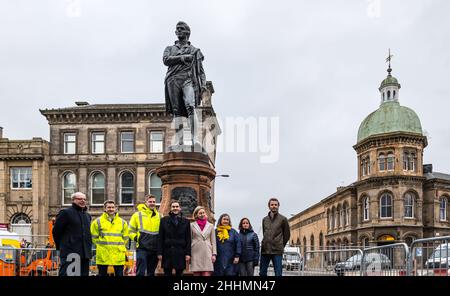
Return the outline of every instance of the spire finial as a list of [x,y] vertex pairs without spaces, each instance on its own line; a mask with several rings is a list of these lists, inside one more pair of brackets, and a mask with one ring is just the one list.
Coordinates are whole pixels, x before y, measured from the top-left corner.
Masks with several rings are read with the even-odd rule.
[[386,62],[390,63],[389,64],[388,70],[387,70],[389,77],[391,74],[392,70],[391,66],[391,62],[393,55],[391,53],[390,47],[389,50],[388,57],[386,58]]

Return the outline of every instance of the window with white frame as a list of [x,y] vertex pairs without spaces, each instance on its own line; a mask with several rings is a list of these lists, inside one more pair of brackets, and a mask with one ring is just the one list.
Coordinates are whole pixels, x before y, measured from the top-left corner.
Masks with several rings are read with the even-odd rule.
[[362,165],[361,171],[362,169],[362,176],[365,176],[370,175],[371,171],[370,158],[369,156],[362,158],[361,167]]
[[11,181],[11,189],[31,189],[32,187],[32,168],[30,167],[15,167],[10,169]]
[[416,169],[416,156],[415,152],[405,151],[403,157],[403,169],[406,170],[411,171],[415,171]]
[[161,189],[162,183],[161,179],[158,177],[156,173],[151,173],[149,176],[149,180],[148,184],[149,184],[148,192],[156,197],[156,202],[158,205],[161,201],[162,193]]
[[68,172],[63,175],[62,181],[62,185],[63,205],[68,205],[72,203],[71,198],[72,194],[76,192],[76,178],[75,174],[71,172]]
[[75,154],[76,152],[76,133],[64,133],[63,137],[64,139],[64,154]]
[[382,153],[380,153],[378,158],[379,164],[379,171],[385,171],[386,169],[386,158],[384,154]]
[[103,173],[99,172],[96,172],[92,174],[91,179],[91,204],[96,205],[103,205],[103,204],[105,200],[105,177]]
[[369,214],[369,197],[365,197],[363,201],[363,217],[364,221],[368,221],[370,217]]
[[380,201],[380,217],[383,218],[392,218],[392,197],[390,194],[386,193],[384,193],[381,198]]
[[405,218],[414,218],[414,195],[411,193],[406,193],[404,199],[404,208],[405,212],[404,214]]
[[395,164],[395,157],[393,153],[391,152],[389,152],[387,156],[387,170],[391,171],[394,170]]
[[125,172],[120,175],[120,204],[125,205],[132,205],[133,203],[133,198],[135,190],[134,189],[134,177],[132,173],[128,172]]
[[440,212],[439,210],[440,221],[447,221],[447,209],[448,201],[446,197],[441,197],[440,200]]
[[94,132],[91,134],[92,140],[91,145],[93,154],[101,154],[105,153],[105,133],[103,132]]
[[126,132],[121,132],[121,152],[124,153],[133,153],[134,151],[134,132],[130,131],[124,131]]
[[162,153],[163,151],[163,132],[159,131],[151,131],[150,134],[150,152],[153,153]]

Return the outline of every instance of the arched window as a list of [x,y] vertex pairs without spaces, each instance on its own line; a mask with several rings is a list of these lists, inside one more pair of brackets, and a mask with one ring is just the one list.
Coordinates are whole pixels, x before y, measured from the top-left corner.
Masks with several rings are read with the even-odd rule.
[[134,177],[132,173],[128,172],[125,172],[120,175],[120,204],[125,205],[132,205],[133,203],[134,189]]
[[379,155],[379,171],[385,171],[386,169],[386,158],[384,154],[382,153],[380,154]]
[[395,157],[393,153],[391,152],[389,152],[387,158],[387,170],[392,171],[390,170],[394,170],[395,162]]
[[105,177],[103,173],[99,172],[96,172],[92,174],[91,179],[91,204],[94,205],[101,205],[104,203],[105,199]]
[[331,221],[332,225],[332,229],[334,229],[336,225],[335,214],[336,211],[334,207],[332,209],[332,217],[331,215],[332,219],[332,223]]
[[[310,238],[310,251],[314,251],[315,250],[315,246],[314,235],[312,234]],[[311,257],[314,257],[314,253],[311,253]]]
[[415,172],[416,170],[416,155],[415,153],[411,153],[409,154],[408,169]]
[[320,232],[319,237],[319,249],[322,250],[323,248],[324,243],[323,238],[323,234],[324,233]]
[[162,195],[161,188],[162,184],[161,180],[157,175],[156,173],[151,173],[149,176],[148,184],[149,188],[148,187],[148,192],[153,195],[156,196],[156,202],[157,204],[161,203],[161,199]]
[[383,194],[380,200],[380,217],[383,218],[392,218],[392,197],[390,194],[386,193],[384,194]]
[[72,194],[76,192],[76,177],[74,173],[70,172],[66,172],[63,176],[62,181],[62,193],[63,205],[70,205],[71,203],[71,198]]
[[29,216],[24,213],[19,213],[14,215],[11,219],[11,231],[16,233],[20,235],[20,238],[22,238],[31,243],[33,239],[32,234],[32,222]]
[[342,226],[342,222],[341,224],[342,218],[342,213],[341,209],[342,210],[340,205],[338,205],[336,212],[336,228],[338,228]]
[[369,198],[370,197],[365,197],[363,200],[363,219],[364,221],[368,221],[370,218],[370,210],[369,205],[370,207]]
[[349,213],[348,204],[346,203],[344,203],[342,212],[343,214],[343,224],[344,226],[348,226],[349,222],[348,211]]
[[330,209],[329,208],[327,212],[328,226],[328,230],[331,230],[332,228],[332,218]]
[[307,250],[307,240],[305,236],[303,239],[303,253],[305,257]]
[[440,200],[440,212],[439,210],[440,221],[447,221],[447,207],[448,201],[446,197],[441,197]]
[[416,153],[414,152],[405,151],[403,157],[403,168],[404,170],[415,171],[416,169]]
[[409,246],[411,246],[412,242],[415,240],[414,237],[408,236],[410,237],[406,237],[405,239],[405,243]]
[[388,100],[390,100],[391,96],[391,92],[389,90],[387,93]]
[[362,240],[362,242],[361,242],[363,247],[368,247],[370,243],[369,244],[369,239],[368,237],[364,237]]
[[404,199],[404,211],[405,209],[404,216],[406,218],[414,218],[414,195],[411,193],[406,193]]
[[296,245],[299,246],[301,245],[300,238],[297,238]]

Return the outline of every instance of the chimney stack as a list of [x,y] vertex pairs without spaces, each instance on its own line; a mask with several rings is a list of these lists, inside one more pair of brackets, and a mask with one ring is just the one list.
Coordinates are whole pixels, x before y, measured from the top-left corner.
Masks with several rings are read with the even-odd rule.
[[4,138],[3,137],[3,127],[0,126],[0,139]]
[[427,164],[423,165],[423,173],[425,174],[429,173],[433,173],[433,165],[431,164]]

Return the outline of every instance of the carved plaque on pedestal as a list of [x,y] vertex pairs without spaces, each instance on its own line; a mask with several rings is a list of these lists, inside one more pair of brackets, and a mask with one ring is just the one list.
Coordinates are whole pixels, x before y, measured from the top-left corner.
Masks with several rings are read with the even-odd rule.
[[197,199],[197,193],[193,188],[189,187],[177,187],[172,190],[171,195],[171,199],[179,201],[182,212],[185,217],[190,217],[193,213],[194,209],[198,206]]

